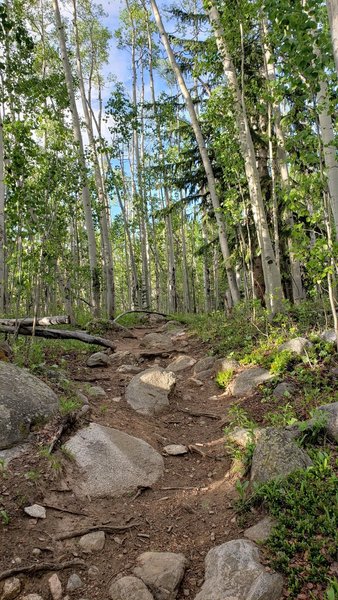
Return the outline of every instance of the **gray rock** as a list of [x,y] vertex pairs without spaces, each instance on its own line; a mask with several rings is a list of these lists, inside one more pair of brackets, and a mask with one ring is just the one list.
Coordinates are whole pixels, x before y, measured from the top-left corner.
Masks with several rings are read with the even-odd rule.
[[26,595],[19,600],[43,600],[42,596],[38,594],[32,593],[27,595]]
[[5,449],[0,451],[0,460],[5,462],[4,463],[5,468],[6,467],[10,461],[16,458],[26,451],[30,448],[30,444],[20,444],[20,445],[12,447],[12,448]]
[[168,552],[145,552],[138,557],[136,566],[133,571],[136,577],[139,577],[148,587],[156,600],[174,600],[177,595],[179,586],[183,578],[185,570],[187,566],[187,561],[183,554],[179,554]]
[[116,351],[116,352],[112,354],[108,357],[110,366],[115,367],[119,367],[125,364],[132,365],[137,365],[137,360],[135,356],[132,352],[128,351]]
[[165,370],[170,371],[176,373],[187,369],[190,368],[195,365],[196,361],[194,358],[184,355],[179,355],[176,359],[167,366]]
[[198,380],[201,381],[205,381],[211,378],[212,377],[214,377],[213,370],[211,369],[206,369],[208,370],[201,371],[196,374],[198,376]]
[[294,384],[287,382],[280,382],[276,387],[273,392],[273,396],[278,399],[282,399],[289,396],[293,395],[296,391],[296,387]]
[[214,366],[216,359],[215,357],[204,357],[206,358],[199,359],[195,365],[194,369],[194,373],[199,379],[200,375],[200,372],[211,370]]
[[88,388],[88,395],[92,398],[107,397],[107,395],[104,389],[100,386],[90,386],[92,387]]
[[135,365],[125,364],[118,367],[116,371],[119,373],[136,374],[137,374],[143,371],[142,367]]
[[261,520],[253,526],[245,530],[244,536],[254,542],[259,543],[264,543],[270,536],[272,531],[276,524],[276,520],[275,522],[269,515]]
[[169,395],[172,391],[176,382],[175,376],[172,372],[168,372],[158,366],[154,368],[148,369],[137,375],[130,381],[126,390],[126,402],[137,412],[144,415],[154,415],[159,413],[169,405]]
[[170,352],[174,350],[173,344],[169,336],[158,333],[149,333],[144,336],[140,343],[140,346],[144,347],[151,350],[157,350],[161,351]]
[[79,401],[84,405],[88,405],[89,403],[88,399],[82,392],[78,391],[76,391],[76,396]]
[[256,442],[259,436],[261,429],[256,429],[252,431],[240,427],[236,427],[230,431],[226,432],[226,440],[239,446],[239,447],[246,448],[249,443]]
[[110,363],[109,356],[103,352],[96,352],[89,357],[87,361],[87,366],[92,368],[99,367],[105,367],[109,366]]
[[305,469],[313,463],[307,453],[296,444],[291,433],[283,429],[271,428],[262,429],[253,454],[251,473],[251,483],[264,483],[276,478],[284,477],[299,469]]
[[322,405],[317,410],[324,411],[327,416],[327,419],[325,425],[325,429],[328,435],[334,440],[338,443],[338,401],[331,404]]
[[286,350],[293,352],[296,354],[301,355],[305,354],[306,349],[310,348],[313,344],[310,341],[303,337],[298,337],[290,340],[284,343],[278,347],[278,351],[280,352]]
[[91,579],[95,579],[98,577],[99,573],[99,568],[94,565],[93,565],[88,568],[88,577]]
[[258,367],[253,367],[244,370],[236,376],[234,380],[229,384],[227,391],[232,395],[236,397],[241,397],[246,395],[252,393],[257,386],[267,381],[271,380],[274,376],[270,374],[268,370]]
[[84,585],[80,577],[75,573],[74,573],[69,577],[66,588],[67,592],[71,592],[82,587]]
[[24,507],[24,512],[31,517],[39,519],[45,519],[46,517],[46,510],[44,507],[37,504],[32,505],[27,507]]
[[21,583],[20,579],[16,578],[6,579],[2,591],[1,600],[13,600],[17,597],[21,590]]
[[241,539],[228,542],[209,550],[205,560],[206,569],[205,574],[205,582],[194,600],[279,600],[282,594],[283,582],[282,576],[276,573],[267,572],[260,562],[258,548],[250,541]]
[[335,344],[337,340],[336,339],[336,333],[334,329],[330,329],[325,331],[320,334],[320,338],[325,341],[329,343]]
[[49,576],[48,582],[51,595],[53,599],[54,600],[61,600],[61,599],[63,595],[62,589],[62,585],[57,573],[54,573],[50,578]]
[[139,578],[131,576],[127,576],[119,579],[113,582],[109,589],[109,595],[112,600],[154,600],[154,598],[144,583]]
[[66,444],[66,448],[72,453],[77,464],[83,471],[83,479],[73,483],[78,495],[83,497],[87,495],[95,497],[107,496],[111,497],[118,496],[135,489],[139,486],[152,486],[163,473],[164,465],[162,456],[144,441],[117,430],[91,423],[89,427],[78,431]]
[[81,537],[79,541],[79,545],[83,552],[86,553],[97,552],[103,550],[105,543],[105,531],[95,531],[85,535]]
[[236,360],[228,358],[220,358],[215,361],[213,369],[215,374],[219,373],[217,372],[222,372],[230,370],[237,371],[240,365]]
[[180,444],[170,444],[172,445],[167,445],[162,449],[169,455],[174,455],[172,456],[187,454],[188,450],[189,449],[185,446]]
[[28,435],[31,426],[38,421],[47,419],[57,412],[58,406],[58,399],[56,395],[47,385],[25,370],[6,362],[0,361],[0,449],[8,448],[25,440]]

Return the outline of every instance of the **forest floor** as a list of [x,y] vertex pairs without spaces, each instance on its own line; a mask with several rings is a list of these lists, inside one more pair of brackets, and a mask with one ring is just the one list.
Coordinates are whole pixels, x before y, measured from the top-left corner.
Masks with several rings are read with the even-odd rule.
[[[2,513],[9,516],[9,523],[0,527],[0,571],[29,564],[48,562],[59,563],[76,558],[84,559],[86,567],[81,571],[74,567],[58,572],[64,587],[70,574],[76,570],[86,586],[70,594],[73,599],[105,600],[108,596],[109,585],[117,574],[130,574],[138,555],[145,551],[161,551],[182,552],[190,562],[178,595],[178,600],[194,598],[204,580],[204,559],[211,547],[243,536],[244,529],[260,519],[254,510],[247,515],[244,523],[236,510],[238,495],[235,486],[238,476],[232,468],[232,458],[225,450],[223,429],[227,422],[227,414],[231,406],[238,403],[258,424],[263,421],[265,412],[272,410],[268,402],[262,405],[260,393],[240,400],[227,396],[211,378],[198,385],[191,379],[193,368],[178,373],[176,387],[167,411],[154,418],[137,414],[125,401],[124,392],[132,376],[118,372],[112,367],[91,369],[85,366],[89,351],[67,353],[63,366],[66,376],[85,392],[87,384],[103,386],[107,398],[89,399],[91,410],[76,423],[76,429],[91,422],[114,428],[143,439],[161,453],[166,444],[184,444],[192,448],[185,456],[164,456],[165,466],[164,476],[150,488],[115,499],[109,498],[80,500],[74,495],[68,474],[75,471],[73,461],[60,447],[50,457],[40,451],[49,443],[58,426],[58,421],[37,430],[29,450],[10,462],[0,478],[0,494]],[[138,524],[126,532],[108,535],[103,551],[84,555],[78,547],[78,538],[56,542],[56,537],[61,533],[103,524],[125,525]],[[198,360],[210,354],[210,346],[186,331],[175,342],[175,352],[165,357],[144,360],[141,366],[145,369],[156,364],[165,367],[179,354],[184,353]],[[117,350],[127,350],[139,357],[141,340],[145,334],[158,330],[158,326],[133,327],[134,339],[117,339]],[[48,578],[51,572],[24,577],[24,593],[40,593],[44,600],[48,598]],[[46,520],[34,520],[24,515],[23,506],[36,503],[47,507]],[[97,567],[96,577],[88,577],[88,567]],[[64,445],[72,430],[61,440]]]

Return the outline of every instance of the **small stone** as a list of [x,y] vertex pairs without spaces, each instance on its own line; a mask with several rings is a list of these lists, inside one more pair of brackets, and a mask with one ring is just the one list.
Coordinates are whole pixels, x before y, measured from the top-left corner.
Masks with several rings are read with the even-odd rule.
[[212,369],[215,363],[216,359],[215,357],[206,357],[199,360],[198,361],[195,365],[194,370],[194,374],[198,376],[199,378],[199,373],[205,371]]
[[259,543],[263,543],[270,537],[272,530],[276,523],[271,517],[267,516],[255,525],[245,530],[244,536],[254,542]]
[[83,552],[88,553],[100,551],[104,548],[105,542],[105,533],[102,531],[96,531],[87,534],[81,537],[79,541],[79,544]]
[[193,377],[192,377],[188,380],[198,387],[202,387],[203,386],[203,382],[198,379],[197,379]]
[[210,539],[213,543],[215,541],[216,537],[215,533],[213,531],[210,535]]
[[17,578],[12,578],[5,581],[2,593],[1,600],[12,600],[17,597],[21,590],[21,581]]
[[87,361],[87,366],[92,368],[99,367],[105,367],[109,366],[110,362],[108,355],[103,352],[96,352],[89,357]]
[[88,577],[91,579],[95,579],[97,578],[99,574],[99,570],[98,567],[94,566],[90,566],[88,569]]
[[284,399],[282,398],[288,397],[296,392],[296,388],[294,384],[286,382],[280,382],[276,387],[273,392],[273,396],[278,399]]
[[55,572],[48,580],[51,595],[52,595],[53,600],[61,600],[62,596],[63,596],[62,589],[62,585],[60,580],[57,574]]
[[33,556],[36,557],[40,556],[42,554],[42,550],[41,552],[40,548],[33,548],[32,553]]
[[38,504],[35,504],[24,508],[24,512],[30,516],[31,517],[39,519],[45,519],[46,517],[46,509]]
[[82,587],[84,585],[80,577],[75,573],[74,573],[69,577],[66,588],[67,592],[71,592]]
[[84,405],[88,405],[89,403],[88,399],[82,392],[78,391],[77,393],[76,391],[76,396],[80,402]]
[[166,454],[171,455],[173,456],[186,454],[188,452],[188,448],[186,446],[179,444],[172,444],[164,447],[163,449]]
[[79,412],[79,416],[82,416],[89,412],[91,410],[91,406],[90,408],[89,404],[85,404],[80,408]]
[[171,371],[175,373],[188,369],[195,365],[196,361],[194,358],[184,355],[179,355],[177,358],[166,367],[166,371]]
[[106,397],[107,395],[104,389],[100,386],[91,386],[88,390],[88,395],[93,398],[102,397]]
[[116,396],[118,397],[113,397],[111,400],[116,403],[119,403],[122,399],[122,397],[120,396]]
[[37,594],[34,593],[26,595],[19,600],[43,600],[42,596],[41,596]]
[[19,565],[23,562],[22,561],[21,557],[15,557],[12,562],[15,564]]
[[185,597],[189,597],[190,593],[188,589],[184,589],[183,592],[183,593]]
[[136,365],[132,365],[126,364],[119,367],[118,367],[116,371],[119,373],[134,374],[138,374],[144,370],[140,367]]

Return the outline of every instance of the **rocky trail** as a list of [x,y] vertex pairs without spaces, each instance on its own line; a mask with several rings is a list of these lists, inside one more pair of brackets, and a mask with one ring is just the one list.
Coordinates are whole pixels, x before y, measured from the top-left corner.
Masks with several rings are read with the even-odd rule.
[[[71,424],[55,442],[61,417],[33,432],[31,443],[5,467],[0,483],[0,497],[4,512],[10,514],[10,523],[0,529],[1,545],[0,574],[12,568],[14,579],[5,574],[2,600],[17,598],[29,600],[67,599],[82,600],[170,600],[176,599],[221,600],[225,589],[236,598],[281,598],[283,579],[265,566],[257,546],[246,539],[234,506],[237,496],[235,484],[238,477],[225,450],[223,433],[229,407],[238,402],[241,394],[227,395],[215,385],[215,375],[221,364],[208,355],[208,348],[178,323],[155,323],[150,326],[133,328],[134,338],[117,338],[114,354],[96,353],[88,359],[88,353],[67,356],[67,378],[75,384],[83,404],[76,422]],[[245,526],[256,524],[263,516],[253,512]],[[255,395],[253,389],[245,401],[253,407]],[[30,574],[23,572],[28,565],[32,567]],[[44,451],[52,442],[53,452]],[[264,374],[254,373],[259,382]]]

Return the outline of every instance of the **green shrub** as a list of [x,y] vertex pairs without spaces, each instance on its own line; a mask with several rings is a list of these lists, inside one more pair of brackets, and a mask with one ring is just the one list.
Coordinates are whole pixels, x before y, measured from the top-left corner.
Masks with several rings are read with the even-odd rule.
[[234,370],[230,368],[223,371],[218,372],[216,376],[215,381],[218,386],[223,389],[226,389],[232,379],[234,374]]

